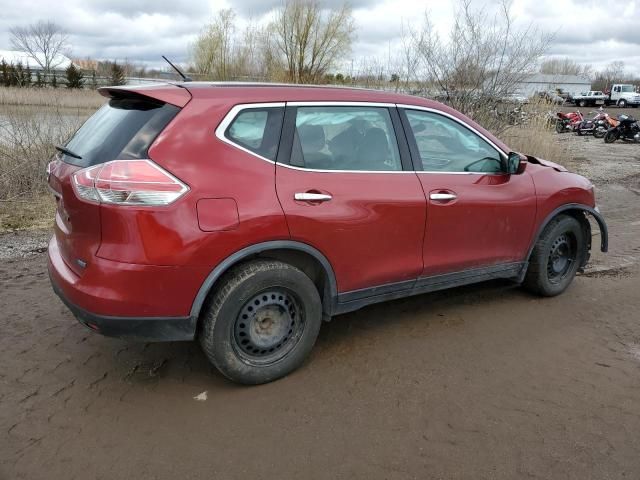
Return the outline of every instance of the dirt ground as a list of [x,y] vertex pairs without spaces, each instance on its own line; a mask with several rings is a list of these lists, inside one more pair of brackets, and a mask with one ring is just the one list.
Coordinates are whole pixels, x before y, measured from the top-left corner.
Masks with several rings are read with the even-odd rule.
[[314,354],[300,370],[278,382],[253,388],[234,386],[211,368],[195,343],[137,344],[99,336],[83,328],[52,293],[45,270],[44,234],[5,234],[0,242],[0,479],[286,479],[290,478],[481,479],[640,479],[640,147],[566,135],[557,138],[576,154],[570,167],[591,177],[598,187],[598,202],[610,225],[610,254],[595,253],[589,269],[561,297],[538,299],[505,282],[487,283],[370,307],[324,324]]

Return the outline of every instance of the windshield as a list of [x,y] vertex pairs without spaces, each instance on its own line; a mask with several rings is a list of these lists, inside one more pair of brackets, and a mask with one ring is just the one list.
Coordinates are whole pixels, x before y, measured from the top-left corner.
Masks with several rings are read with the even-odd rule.
[[139,159],[146,158],[148,148],[157,136],[177,113],[180,109],[174,106],[142,97],[133,98],[112,98],[81,126],[65,146],[68,150],[83,158],[80,159],[64,154],[64,162],[83,167],[91,166],[117,159]]
[[622,85],[620,91],[623,92],[633,92],[634,90],[632,85]]

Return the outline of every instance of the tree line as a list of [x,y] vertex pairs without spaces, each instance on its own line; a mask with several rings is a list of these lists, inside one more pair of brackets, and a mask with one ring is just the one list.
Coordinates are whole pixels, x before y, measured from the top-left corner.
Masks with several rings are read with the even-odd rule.
[[95,90],[100,84],[113,85],[126,85],[125,68],[116,62],[99,62],[102,66],[102,71],[95,69],[88,72],[81,69],[72,63],[65,70],[57,70],[51,69],[47,71],[31,69],[29,65],[23,65],[21,61],[14,64],[0,59],[0,86],[8,87],[39,88],[56,88],[60,87],[72,89],[90,88]]

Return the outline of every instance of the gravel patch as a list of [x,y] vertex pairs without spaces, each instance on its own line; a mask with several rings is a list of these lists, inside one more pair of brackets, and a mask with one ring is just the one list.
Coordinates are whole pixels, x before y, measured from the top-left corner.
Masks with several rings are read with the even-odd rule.
[[23,259],[32,257],[41,254],[46,251],[48,243],[52,234],[50,230],[23,230],[4,233],[0,233],[0,259],[4,260]]

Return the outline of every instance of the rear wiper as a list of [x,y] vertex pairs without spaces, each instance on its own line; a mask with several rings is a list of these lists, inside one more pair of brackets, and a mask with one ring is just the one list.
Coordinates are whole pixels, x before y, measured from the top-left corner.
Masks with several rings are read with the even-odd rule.
[[62,146],[56,145],[55,148],[62,153],[75,158],[78,159],[82,159],[82,157],[74,152]]

